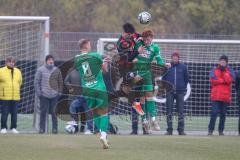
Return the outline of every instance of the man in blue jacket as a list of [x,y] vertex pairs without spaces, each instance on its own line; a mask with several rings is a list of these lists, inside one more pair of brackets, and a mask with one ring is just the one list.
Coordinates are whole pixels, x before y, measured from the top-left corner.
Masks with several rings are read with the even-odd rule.
[[171,57],[172,57],[171,67],[170,67],[168,72],[167,73],[163,78],[163,80],[165,80],[171,83],[172,84],[174,89],[166,95],[166,102],[167,122],[167,131],[165,135],[172,135],[173,129],[172,124],[173,114],[174,100],[176,100],[176,107],[178,115],[178,128],[177,128],[179,135],[186,135],[184,131],[184,96],[187,89],[187,85],[189,80],[188,75],[187,67],[183,64],[179,62],[179,54],[178,52],[174,52]]

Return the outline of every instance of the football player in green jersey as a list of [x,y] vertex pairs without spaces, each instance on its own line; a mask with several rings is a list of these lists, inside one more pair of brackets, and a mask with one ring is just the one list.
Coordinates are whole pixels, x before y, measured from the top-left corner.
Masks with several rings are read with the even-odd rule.
[[81,54],[75,56],[74,63],[76,68],[79,72],[81,79],[81,84],[83,95],[86,98],[87,104],[93,111],[94,115],[94,122],[95,124],[98,128],[100,132],[100,141],[102,142],[104,150],[109,148],[108,140],[107,139],[108,119],[108,96],[105,84],[103,79],[102,72],[106,69],[101,57],[99,53],[93,52],[91,52],[91,45],[90,40],[84,39],[83,39],[79,41],[80,49]]
[[[135,73],[141,77],[143,78],[143,83],[144,83],[142,87],[143,96],[141,100],[142,107],[145,113],[146,114],[142,116],[143,124],[144,129],[145,128],[146,132],[149,132],[150,128],[150,123],[153,128],[154,130],[159,131],[160,127],[156,119],[157,113],[155,102],[153,99],[153,90],[154,90],[152,77],[151,68],[151,64],[155,57],[157,65],[161,66],[165,66],[165,64],[163,60],[160,55],[160,49],[158,45],[152,42],[153,38],[153,31],[147,28],[143,31],[142,36],[142,40],[139,40],[137,44],[135,45],[135,49],[139,52],[138,56],[132,61],[136,63],[135,64],[134,69],[135,67]],[[148,120],[148,115],[150,118],[150,122]]]

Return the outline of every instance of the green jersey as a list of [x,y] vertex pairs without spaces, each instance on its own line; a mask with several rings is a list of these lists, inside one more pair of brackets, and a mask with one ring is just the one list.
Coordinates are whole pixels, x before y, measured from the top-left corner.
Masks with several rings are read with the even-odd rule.
[[155,57],[157,64],[162,65],[164,65],[164,62],[160,55],[160,49],[158,45],[154,43],[152,43],[152,44],[148,46],[144,45],[143,41],[142,40],[138,42],[135,46],[135,50],[138,50],[140,46],[143,46],[145,50],[145,52],[144,53],[140,53],[137,57],[139,63],[151,63]]
[[134,68],[139,71],[150,71],[151,69],[151,63],[154,59],[155,58],[158,65],[163,66],[164,64],[164,62],[160,55],[160,49],[158,45],[153,43],[152,44],[148,46],[144,45],[143,41],[141,40],[135,45],[135,49],[133,50],[138,50],[140,46],[143,46],[145,50],[144,49],[144,53],[138,53],[140,54],[136,57],[138,60],[138,61]]
[[136,57],[138,61],[137,62],[134,66],[134,69],[137,74],[143,78],[143,82],[142,89],[143,92],[152,92],[153,90],[153,85],[151,69],[151,64],[154,59],[155,58],[158,65],[163,66],[164,64],[164,62],[160,55],[160,49],[158,45],[153,43],[152,44],[148,46],[144,45],[143,41],[141,39],[135,46],[134,50],[136,51],[142,46],[144,47],[144,51],[143,53],[139,53],[137,57]]
[[105,91],[106,89],[102,74],[102,70],[101,70],[103,62],[101,57],[100,54],[92,52],[88,53],[83,53],[79,55],[75,56],[74,62],[75,64],[76,69],[78,70],[80,74],[82,87],[100,90],[104,90]]

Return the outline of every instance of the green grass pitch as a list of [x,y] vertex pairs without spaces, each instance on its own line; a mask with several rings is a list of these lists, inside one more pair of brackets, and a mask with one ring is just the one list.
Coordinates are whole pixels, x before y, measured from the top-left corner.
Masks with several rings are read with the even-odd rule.
[[239,160],[240,154],[239,150],[240,146],[240,136],[226,136],[222,137],[216,136],[211,137],[203,136],[204,137],[196,136],[122,136],[115,136],[111,135],[109,136],[110,144],[110,149],[106,150],[102,150],[98,137],[95,135],[90,136],[80,135],[63,135],[65,134],[51,135],[25,134],[15,135],[8,134],[4,135],[0,135],[0,159],[5,160],[5,159],[12,160],[94,160],[146,160]]

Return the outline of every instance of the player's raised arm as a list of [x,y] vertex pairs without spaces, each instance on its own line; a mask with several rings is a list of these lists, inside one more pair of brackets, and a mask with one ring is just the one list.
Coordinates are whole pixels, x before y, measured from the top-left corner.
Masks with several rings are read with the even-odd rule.
[[153,45],[155,46],[155,58],[157,62],[158,65],[163,66],[165,65],[165,63],[160,54],[160,49],[158,45],[157,44]]
[[103,59],[102,68],[102,70],[105,74],[108,70],[108,65],[111,61],[110,57],[108,55],[107,57]]

